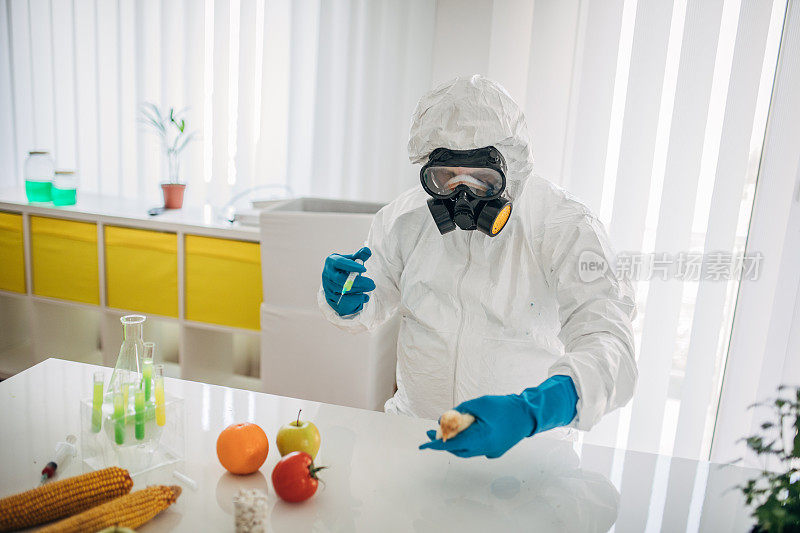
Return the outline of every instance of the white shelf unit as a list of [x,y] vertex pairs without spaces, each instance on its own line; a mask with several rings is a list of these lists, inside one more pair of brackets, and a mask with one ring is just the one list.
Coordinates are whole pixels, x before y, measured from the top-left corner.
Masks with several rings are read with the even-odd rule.
[[[144,329],[144,338],[157,343],[157,362],[163,362],[168,376],[258,391],[264,390],[259,372],[260,360],[260,331],[187,320],[185,307],[185,236],[190,235],[259,243],[259,229],[218,222],[209,222],[202,211],[179,211],[156,217],[147,217],[147,206],[134,201],[87,195],[82,195],[77,205],[66,208],[26,203],[23,192],[15,191],[0,191],[0,212],[21,214],[23,218],[26,294],[0,290],[0,379],[5,379],[50,357],[109,366],[114,366],[122,337],[122,329],[119,318],[127,314],[143,314],[148,317]],[[104,226],[124,227],[171,233],[177,237],[178,285],[178,317],[168,317],[109,307],[105,274]],[[88,304],[39,296],[33,292],[30,222],[31,215],[92,223],[97,225],[98,241],[99,305]]]

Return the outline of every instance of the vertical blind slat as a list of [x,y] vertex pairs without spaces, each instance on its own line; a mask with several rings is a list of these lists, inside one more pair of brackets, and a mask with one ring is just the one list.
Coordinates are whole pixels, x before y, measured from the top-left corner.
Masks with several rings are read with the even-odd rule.
[[[161,33],[161,12],[159,0],[141,0],[137,2],[136,31],[137,53],[136,57],[137,87],[138,99],[140,103],[149,102],[161,106],[161,62],[162,58]],[[160,140],[150,127],[140,124],[137,131],[138,161],[140,176],[138,195],[150,199],[159,198],[158,184],[166,177],[166,164]],[[137,107],[137,113],[141,110]]]
[[15,142],[15,126],[14,122],[15,114],[12,89],[12,78],[10,30],[10,21],[8,17],[11,4],[5,3],[0,6],[0,117],[4,117],[0,122],[0,160],[7,162],[0,167],[0,187],[12,187],[18,183],[18,176],[17,171],[18,161]]
[[53,58],[54,74],[53,80],[55,123],[55,132],[57,151],[56,156],[58,165],[65,169],[77,170],[77,162],[76,115],[75,102],[75,55],[73,27],[73,5],[72,1],[56,0],[52,3]]
[[348,34],[351,26],[348,18],[350,0],[338,2],[321,2],[316,89],[314,125],[314,150],[310,154],[313,160],[311,189],[324,195],[337,196],[341,194],[341,172],[343,160],[343,137],[339,134],[341,126],[344,122],[344,111],[348,88],[348,78],[340,74],[347,69]]
[[[291,52],[289,86],[292,90],[289,106],[289,119],[293,127],[288,130],[288,149],[287,174],[295,194],[308,194],[312,184],[312,159],[308,155],[316,150],[314,139],[315,94],[317,85],[318,65],[319,30],[321,13],[320,0],[299,0],[291,4],[291,36],[304,31],[309,37],[292,43]],[[265,49],[265,81],[266,77],[267,54]],[[262,97],[262,106],[266,108],[267,100]],[[262,124],[262,139],[266,133]],[[267,87],[266,81],[262,84]]]
[[618,250],[633,251],[641,249],[655,145],[671,22],[673,2],[658,0],[639,0],[637,10],[625,108],[622,128],[616,190],[613,212],[609,232],[612,241]]
[[[385,156],[381,156],[380,149],[384,146],[376,136],[372,136],[373,161],[378,165],[388,162],[391,168],[396,169],[396,180],[374,180],[375,187],[368,199],[382,201],[396,197],[416,183],[417,169],[410,164],[407,153],[408,130],[416,101],[410,101],[425,91],[425,86],[420,86],[420,75],[422,71],[430,72],[430,65],[426,64],[423,54],[414,57],[418,62],[413,66],[409,61],[408,36],[418,25],[419,17],[426,16],[419,0],[405,4],[399,3],[387,3],[383,17],[384,25],[393,28],[390,39],[391,61],[383,66],[386,76],[381,79],[387,96],[392,102],[387,119],[391,120],[385,140],[388,148]],[[380,126],[380,116],[376,113],[364,113],[369,116],[371,128],[364,131],[373,131]],[[352,195],[358,195],[358,187],[351,186]],[[384,167],[378,167],[375,172],[380,172]],[[419,89],[411,88],[414,82]],[[410,78],[413,83],[407,85]]]
[[503,80],[503,85],[521,108],[526,109],[528,79],[530,62],[533,14],[535,1],[527,0],[513,0],[502,2],[494,2],[492,6],[491,27],[491,38],[489,50],[488,69],[487,75],[493,79]]
[[196,134],[195,140],[184,149],[181,162],[183,178],[189,185],[185,191],[187,204],[200,205],[205,199],[203,173],[203,154],[204,86],[204,50],[205,44],[204,27],[204,3],[196,0],[186,0],[182,3],[184,19],[183,54],[182,64],[178,67],[184,79],[184,91],[179,101],[188,108],[187,115],[187,127]]
[[[53,49],[50,4],[50,0],[29,0],[30,16],[30,37],[33,84],[33,118],[35,122],[36,144],[54,154],[54,159],[58,157],[54,131],[53,72]],[[61,163],[56,159],[57,166]]]
[[95,2],[75,1],[74,6],[75,61],[77,134],[78,154],[78,169],[80,173],[80,184],[83,191],[93,193],[100,192],[99,160],[98,103],[96,6]]
[[[160,32],[161,40],[161,66],[160,85],[158,102],[161,107],[166,110],[173,107],[177,111],[186,107],[184,86],[185,82],[183,66],[186,59],[185,44],[185,26],[187,18],[183,3],[179,1],[166,1],[161,0],[161,28]],[[185,182],[190,179],[186,173],[186,169],[181,166],[178,174],[180,181]],[[181,163],[186,160],[183,154],[180,158]],[[193,127],[191,120],[187,120],[189,127]],[[168,174],[164,174],[163,178],[167,178]],[[165,157],[162,153],[161,158]]]
[[16,139],[18,183],[22,184],[25,159],[29,151],[37,148],[34,129],[33,112],[32,84],[29,13],[27,0],[8,0],[11,59],[13,71],[12,83],[14,111],[14,124],[16,131]]
[[161,45],[162,49],[161,60],[161,94],[160,101],[164,107],[173,107],[177,110],[184,107],[184,85],[185,81],[181,67],[185,58],[184,45],[185,25],[187,17],[181,2],[161,1]]
[[98,89],[97,116],[99,139],[99,162],[100,190],[102,194],[119,195],[120,191],[119,161],[120,155],[120,103],[119,48],[120,44],[118,3],[99,0],[97,4],[97,34],[98,42],[97,55]]
[[[256,153],[253,158],[255,167],[263,172],[258,181],[264,184],[288,184],[287,172],[296,162],[309,170],[311,159],[308,155],[313,148],[310,143],[314,107],[312,102],[316,68],[316,30],[318,22],[318,2],[291,2],[281,0],[267,2],[264,7],[262,57],[259,88],[259,113],[256,118],[260,121],[257,130]],[[307,38],[292,44],[289,37],[296,31],[307,32]],[[292,116],[292,131],[301,134],[295,143],[290,142],[289,116]],[[296,176],[307,183],[310,178],[310,170]],[[292,81],[295,74],[305,82],[296,86]],[[295,154],[289,151],[293,143],[298,147]],[[290,93],[290,85],[296,89]]]
[[[378,52],[380,46],[371,46],[369,50],[364,49],[365,40],[372,36],[364,35],[371,31],[375,34],[382,29],[380,25],[367,23],[375,20],[374,11],[371,18],[368,10],[379,11],[382,6],[378,3],[367,3],[357,0],[351,3],[349,17],[351,28],[348,45],[347,77],[351,84],[351,89],[347,91],[345,107],[345,122],[342,127],[354,130],[354,135],[342,139],[343,146],[342,150],[346,153],[352,153],[352,150],[360,148],[364,150],[364,154],[370,154],[369,138],[364,136],[369,127],[369,117],[365,117],[362,112],[367,105],[364,99],[371,97],[375,93],[364,92],[364,83],[360,83],[365,72],[370,69],[377,74],[379,66],[371,61]],[[372,172],[369,160],[370,156],[360,161],[362,167],[358,168],[357,162],[350,158],[343,158],[341,173],[345,176],[359,171]],[[341,187],[341,192],[348,196],[353,196],[355,183],[344,181]]]
[[[381,154],[381,138],[367,133],[384,128],[388,131],[398,131],[399,109],[396,105],[386,106],[386,98],[394,99],[397,93],[398,71],[394,67],[398,61],[398,52],[399,32],[405,27],[406,21],[402,15],[393,9],[391,4],[378,5],[374,11],[365,14],[374,18],[376,23],[366,22],[367,26],[374,26],[367,31],[365,39],[372,43],[370,53],[367,58],[369,65],[369,71],[377,74],[351,79],[352,87],[361,86],[366,96],[366,109],[384,108],[384,113],[365,112],[363,122],[355,127],[364,128],[366,136],[364,147],[369,155],[366,160],[368,172],[374,175],[380,175],[385,168],[386,161]],[[365,198],[374,200],[394,197],[391,187],[379,180],[374,180],[364,186]],[[394,142],[404,146],[406,139],[391,138],[387,135],[386,142]],[[357,184],[348,191],[357,195]],[[349,150],[358,150],[358,146],[352,146]]]
[[[772,4],[756,0],[746,0],[742,3],[730,80],[730,85],[711,205],[704,247],[706,252],[723,251],[729,253],[734,251],[737,221],[751,154],[750,147],[760,80],[754,73],[760,73],[764,58]],[[681,390],[681,404],[676,435],[674,454],[683,457],[701,457],[701,445],[711,404],[717,348],[720,338],[726,294],[727,283],[701,280],[697,294],[685,375]]]
[[563,165],[570,99],[570,88],[572,78],[579,9],[580,2],[576,0],[535,0],[533,14],[530,59],[525,110],[535,163],[536,172],[556,183],[563,183]]
[[210,201],[219,204],[219,199],[226,198],[228,171],[229,99],[229,83],[230,9],[229,2],[222,0],[215,0],[213,16],[214,33],[213,74],[213,130],[205,133],[212,138],[212,148],[213,152],[211,181],[209,185]]
[[[692,218],[699,176],[719,32],[722,18],[722,0],[689,3],[687,10],[668,151],[656,236],[656,251],[673,254],[689,249]],[[634,399],[628,445],[637,450],[658,450],[668,390],[684,284],[678,279],[651,279],[646,304],[639,362],[641,384]]]
[[403,73],[397,85],[403,88],[397,103],[400,110],[401,127],[396,133],[396,140],[392,144],[398,171],[398,178],[394,185],[394,194],[389,194],[389,199],[418,184],[418,167],[412,166],[407,156],[407,142],[410,120],[419,97],[430,87],[432,75],[430,50],[433,42],[436,4],[425,0],[414,0],[405,4],[409,6],[407,14],[408,27],[414,26],[419,32],[420,38],[406,39],[402,57],[398,63],[402,64]]
[[569,190],[588,205],[595,213],[599,213],[601,200],[610,121],[623,8],[623,0],[612,0],[605,2],[591,2],[587,8],[585,32],[580,66],[581,74],[577,84],[577,99],[573,102],[575,127],[568,135],[568,150],[564,172],[565,184]]
[[137,22],[136,0],[119,0],[119,95],[120,111],[119,137],[120,155],[119,163],[120,183],[120,194],[126,197],[132,198],[137,196],[139,179],[138,166],[138,129],[137,114],[140,103],[138,95],[138,86],[135,82],[138,48],[136,28]]
[[238,142],[237,136],[238,132],[239,98],[238,82],[240,73],[239,68],[240,10],[241,4],[240,0],[229,0],[228,58],[228,90],[227,95],[228,119],[228,127],[227,131],[228,137],[226,153],[227,157],[226,184],[226,192],[230,195],[235,194],[235,187],[238,182],[238,171],[236,157]]
[[236,156],[237,178],[235,190],[240,191],[246,190],[253,186],[255,182],[253,174],[254,170],[252,163],[253,145],[253,123],[256,118],[252,112],[255,102],[254,94],[255,74],[256,64],[254,51],[256,47],[256,26],[257,0],[241,0],[240,7],[239,38],[238,110]]

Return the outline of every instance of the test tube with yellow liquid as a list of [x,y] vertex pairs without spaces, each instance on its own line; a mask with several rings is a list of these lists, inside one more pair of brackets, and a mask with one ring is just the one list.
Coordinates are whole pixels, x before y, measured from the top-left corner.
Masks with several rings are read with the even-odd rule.
[[154,374],[155,372],[154,383],[155,404],[156,418],[156,422],[158,426],[164,426],[166,422],[165,403],[164,380],[164,364],[155,365]]
[[92,407],[92,432],[97,433],[101,430],[102,420],[103,389],[104,377],[103,372],[99,371],[93,374],[93,384]]

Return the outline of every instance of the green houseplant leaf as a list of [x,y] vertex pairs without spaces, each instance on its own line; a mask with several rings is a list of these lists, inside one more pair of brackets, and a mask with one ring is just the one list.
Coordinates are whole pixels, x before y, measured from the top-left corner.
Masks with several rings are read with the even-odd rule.
[[[775,418],[759,424],[762,434],[748,436],[743,439],[747,447],[760,458],[765,460],[765,465],[759,476],[738,487],[744,497],[746,505],[752,508],[752,516],[758,522],[753,531],[766,532],[791,532],[800,531],[800,472],[797,460],[800,456],[800,388],[782,386],[777,389],[780,394],[790,390],[791,395],[782,395],[770,401],[754,404],[751,408],[770,408]],[[768,471],[766,463],[770,459],[780,465],[777,472]],[[792,431],[787,439],[786,430]]]

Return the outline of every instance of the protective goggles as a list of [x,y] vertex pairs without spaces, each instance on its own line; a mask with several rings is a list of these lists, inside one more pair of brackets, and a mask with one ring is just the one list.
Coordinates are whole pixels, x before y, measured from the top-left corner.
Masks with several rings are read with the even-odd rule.
[[506,185],[505,171],[506,164],[501,152],[492,146],[469,150],[452,150],[444,148],[438,148],[431,153],[428,161],[420,171],[421,183],[426,192],[435,198],[445,199],[455,196],[459,191],[464,190],[473,197],[480,199],[490,199],[498,197],[503,193]]

